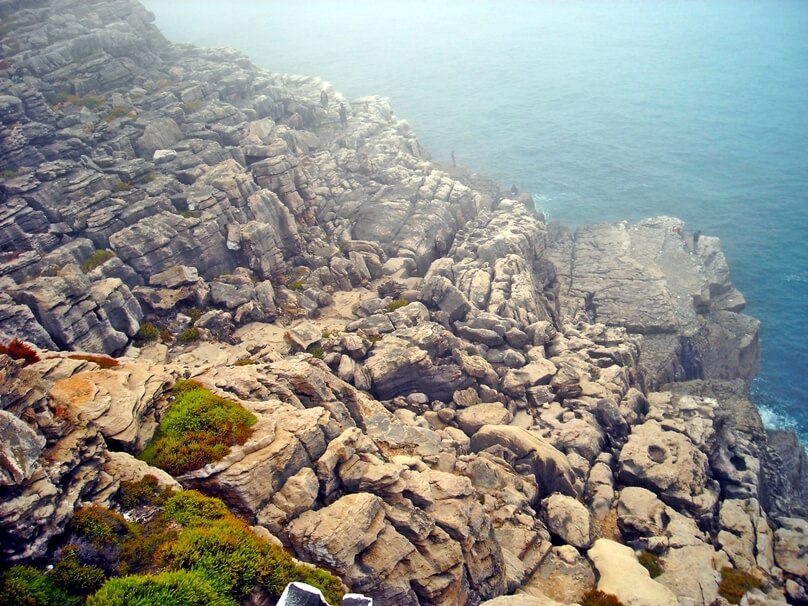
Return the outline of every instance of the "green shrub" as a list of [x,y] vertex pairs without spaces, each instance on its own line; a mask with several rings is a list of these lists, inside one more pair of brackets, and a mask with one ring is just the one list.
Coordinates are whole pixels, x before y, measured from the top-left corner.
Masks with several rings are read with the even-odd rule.
[[593,589],[585,593],[580,603],[580,606],[624,606],[622,602],[614,595],[605,593],[597,589]]
[[263,552],[265,545],[254,536],[243,523],[232,516],[218,520],[207,520],[202,523],[184,530],[175,541],[164,546],[158,554],[159,563],[172,570],[194,570],[210,581],[217,590],[237,600],[248,594],[265,576]]
[[115,256],[113,252],[109,250],[96,250],[91,256],[82,263],[82,270],[87,273],[98,267],[99,267]]
[[113,106],[107,113],[105,119],[106,121],[110,122],[114,120],[129,115],[129,109],[123,106]]
[[160,329],[150,322],[146,322],[140,326],[137,333],[135,338],[138,340],[148,342],[152,341],[156,341],[160,333]]
[[156,477],[152,475],[147,475],[136,481],[122,481],[118,493],[118,500],[121,506],[126,510],[132,509],[139,506],[150,506],[161,505],[165,500],[167,491],[163,490],[160,486]]
[[377,343],[382,340],[382,336],[377,334],[372,334],[367,336],[368,341],[373,344]]
[[405,306],[408,305],[408,301],[401,299],[397,299],[392,301],[385,307],[388,312],[392,312]]
[[91,109],[97,108],[105,102],[104,98],[93,94],[88,94],[81,97],[77,96],[72,96],[68,98],[71,103]]
[[200,517],[195,524],[184,530],[176,541],[167,545],[157,554],[161,563],[171,569],[190,569],[198,572],[206,578],[222,593],[237,600],[248,594],[256,584],[262,584],[273,596],[279,596],[289,582],[296,581],[308,583],[319,588],[330,603],[339,604],[342,596],[342,585],[338,579],[326,571],[296,564],[288,553],[281,548],[264,541],[257,537],[246,524],[231,514],[226,513],[219,519]]
[[178,529],[167,516],[162,513],[151,518],[147,524],[140,526],[135,526],[135,531],[123,544],[120,551],[120,557],[115,571],[121,575],[137,573],[155,573],[160,571],[154,555],[163,545],[176,539],[179,533]]
[[195,101],[190,101],[183,104],[183,109],[187,115],[195,112],[199,110],[202,105],[200,101],[194,100]]
[[180,343],[184,343],[184,344],[199,340],[200,336],[200,332],[198,328],[192,327],[182,331],[178,334],[177,339]]
[[252,433],[251,427],[257,421],[254,416],[236,403],[215,395],[194,381],[180,381],[173,388],[175,399],[163,418],[154,439],[140,455],[141,459],[174,475],[178,475],[196,469],[224,457],[229,451],[230,446],[243,443]]
[[236,606],[235,602],[220,593],[202,576],[193,572],[177,571],[150,576],[142,575],[129,576],[110,580],[94,595],[87,599],[87,606]]
[[131,183],[124,181],[120,181],[115,185],[114,190],[117,192],[124,192],[133,190],[133,185]]
[[78,606],[83,603],[83,599],[79,597],[70,595],[65,591],[57,586],[52,580],[41,571],[29,566],[14,566],[0,575],[0,606]]
[[721,581],[719,585],[719,594],[732,604],[739,604],[744,594],[751,589],[757,588],[761,588],[761,583],[757,578],[746,572],[728,567],[721,568]]
[[190,318],[192,323],[197,322],[201,318],[204,313],[203,310],[196,307],[189,307],[184,313]]
[[184,210],[177,212],[177,214],[178,214],[184,218],[198,218],[200,215],[198,211]]
[[299,279],[293,281],[288,284],[288,288],[291,290],[295,291],[300,290],[302,289],[304,285],[304,281]]
[[652,579],[656,578],[664,572],[659,557],[647,551],[642,551],[638,558],[640,564],[647,569]]
[[97,505],[94,505],[81,509],[75,513],[70,523],[70,527],[75,535],[89,539],[95,547],[99,549],[110,546],[118,546],[129,533],[129,529],[126,520],[118,514]]
[[324,355],[324,351],[322,347],[318,345],[311,345],[307,350],[312,356],[318,359],[323,359]]
[[203,522],[221,519],[229,515],[229,511],[222,501],[216,498],[207,497],[194,490],[184,490],[170,497],[165,505],[165,513],[171,519],[185,526]]
[[234,364],[234,366],[245,366],[252,365],[256,364],[256,361],[250,358],[242,358],[237,360]]
[[81,565],[78,560],[78,549],[76,545],[68,545],[64,548],[62,556],[49,575],[50,579],[59,587],[72,595],[85,596],[96,592],[106,582],[106,576],[103,570],[95,566]]
[[2,170],[4,171],[0,171],[0,179],[5,180],[11,179],[17,176],[17,172],[14,170]]

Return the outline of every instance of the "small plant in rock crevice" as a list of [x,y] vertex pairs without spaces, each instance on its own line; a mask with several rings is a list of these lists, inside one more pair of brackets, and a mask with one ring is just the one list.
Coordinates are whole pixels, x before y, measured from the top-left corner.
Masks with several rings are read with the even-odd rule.
[[585,593],[580,602],[580,606],[624,606],[624,604],[615,596],[596,589],[593,589]]
[[0,343],[0,354],[4,354],[16,360],[24,360],[24,367],[40,361],[40,358],[36,351],[18,338],[14,338],[6,344]]
[[87,259],[82,263],[81,267],[84,272],[87,273],[105,264],[109,260],[116,256],[112,251],[103,249],[101,250],[97,250]]
[[754,576],[746,572],[728,567],[721,568],[721,581],[719,585],[719,594],[732,604],[739,604],[747,591],[761,587],[761,582]]
[[647,569],[652,579],[659,577],[664,572],[661,563],[660,558],[656,555],[647,551],[643,551],[638,555],[638,560],[641,565]]
[[408,305],[408,301],[404,299],[398,299],[391,301],[386,307],[387,312],[392,312],[397,310]]

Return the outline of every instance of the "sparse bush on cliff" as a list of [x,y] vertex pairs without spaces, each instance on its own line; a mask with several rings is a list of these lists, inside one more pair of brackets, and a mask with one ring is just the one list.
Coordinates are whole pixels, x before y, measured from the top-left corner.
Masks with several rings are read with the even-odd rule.
[[288,284],[288,288],[291,290],[295,291],[300,290],[303,288],[304,284],[303,280],[298,279],[293,281]]
[[651,578],[653,579],[659,576],[664,572],[659,557],[652,553],[647,551],[642,551],[638,557],[639,563],[648,570]]
[[234,363],[234,366],[245,366],[252,365],[256,364],[256,361],[250,358],[241,358]]
[[236,606],[235,602],[220,593],[200,574],[183,570],[152,575],[136,575],[111,579],[94,595],[87,599],[87,606],[120,606],[149,605],[172,606]]
[[41,359],[40,358],[35,350],[16,337],[15,338],[6,344],[0,343],[0,354],[4,354],[14,359],[25,360],[24,367],[37,362]]
[[728,567],[721,568],[721,581],[719,585],[719,594],[732,604],[739,604],[744,594],[751,589],[760,588],[762,583],[757,578],[746,572]]
[[163,418],[154,439],[140,455],[141,459],[174,475],[185,473],[222,458],[229,452],[230,446],[243,443],[252,433],[251,427],[257,421],[254,416],[236,403],[213,394],[196,381],[181,381],[175,385],[173,391],[175,399]]
[[147,342],[156,341],[160,333],[160,329],[150,322],[146,322],[140,326],[135,336],[136,340]]
[[84,272],[87,273],[101,266],[116,255],[112,251],[103,249],[101,250],[97,250],[87,259],[82,263],[81,267]]
[[199,329],[193,327],[184,330],[177,335],[177,341],[184,344],[193,342],[199,339],[201,335]]
[[114,106],[106,113],[105,119],[108,123],[118,118],[126,116],[130,113],[129,109],[123,106]]
[[0,171],[0,180],[6,180],[11,179],[17,176],[17,172],[13,170],[2,170],[4,171]]
[[191,114],[197,111],[201,108],[202,104],[199,100],[193,100],[183,104],[183,109],[186,114]]
[[114,188],[116,192],[125,192],[133,190],[133,185],[131,183],[124,181],[119,181]]
[[324,351],[322,347],[318,345],[311,345],[307,350],[307,352],[317,359],[323,359],[324,355]]
[[581,606],[625,606],[616,596],[594,589],[585,593],[580,603]]
[[405,306],[408,305],[408,301],[401,299],[397,299],[392,301],[385,307],[388,312],[392,312]]

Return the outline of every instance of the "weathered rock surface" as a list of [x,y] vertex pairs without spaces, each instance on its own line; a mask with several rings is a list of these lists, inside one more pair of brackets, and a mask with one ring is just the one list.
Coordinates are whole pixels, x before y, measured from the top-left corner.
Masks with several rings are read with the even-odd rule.
[[[782,595],[804,596],[808,465],[803,448],[786,434],[767,435],[746,391],[758,361],[757,322],[741,313],[744,298],[733,288],[717,239],[703,236],[695,248],[676,219],[580,228],[574,235],[535,214],[529,194],[505,199],[494,184],[456,168],[444,170],[430,163],[409,126],[394,117],[389,102],[376,96],[350,101],[318,78],[273,75],[234,51],[172,46],[159,34],[149,13],[134,1],[43,0],[18,11],[0,0],[0,18],[12,26],[17,45],[3,43],[4,57],[25,68],[22,83],[0,78],[0,165],[17,173],[0,185],[0,341],[18,337],[40,347],[41,361],[28,367],[0,355],[0,540],[4,562],[44,557],[78,506],[108,503],[120,483],[154,474],[163,485],[194,487],[222,498],[247,521],[273,533],[301,558],[336,571],[353,588],[387,604],[533,603],[575,603],[594,583],[628,604],[713,604],[724,565],[750,571],[764,579],[765,593],[745,598],[751,603],[782,603]],[[152,436],[169,402],[168,385],[188,376],[239,402],[259,419],[249,440],[223,459],[175,479],[132,458]],[[128,355],[107,370],[54,349]],[[658,554],[664,574],[651,581],[631,547]],[[154,323],[160,342],[132,341],[142,323]],[[340,128],[336,101],[345,103],[350,119]],[[322,108],[323,88],[333,102]]]

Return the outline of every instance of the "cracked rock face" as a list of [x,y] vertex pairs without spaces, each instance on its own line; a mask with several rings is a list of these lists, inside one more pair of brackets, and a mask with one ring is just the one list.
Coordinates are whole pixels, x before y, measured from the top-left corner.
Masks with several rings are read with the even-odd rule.
[[[45,0],[15,12],[0,1],[0,18],[12,20],[18,46],[5,46],[26,74],[20,83],[0,77],[0,165],[17,171],[0,188],[0,342],[18,337],[40,348],[40,361],[28,367],[0,354],[0,558],[11,563],[45,555],[78,506],[109,503],[121,482],[154,474],[164,486],[192,487],[214,495],[305,560],[335,571],[349,586],[386,604],[574,603],[595,584],[629,604],[713,604],[724,565],[752,571],[766,579],[768,604],[804,592],[806,461],[804,450],[786,434],[767,435],[746,390],[758,364],[757,321],[742,314],[743,296],[733,288],[718,240],[704,235],[695,246],[672,217],[579,228],[574,234],[534,213],[529,195],[508,198],[483,178],[432,164],[409,128],[380,96],[349,100],[319,78],[276,75],[257,68],[236,51],[171,45],[152,24],[152,17],[135,1]],[[136,459],[169,404],[169,385],[188,376],[242,405],[258,418],[250,439],[217,462],[174,479]],[[125,355],[110,369],[55,349]],[[652,581],[635,557],[635,548],[658,555],[664,572]],[[131,344],[146,321],[157,326],[156,342]],[[340,126],[338,103],[345,103],[349,123]]]

